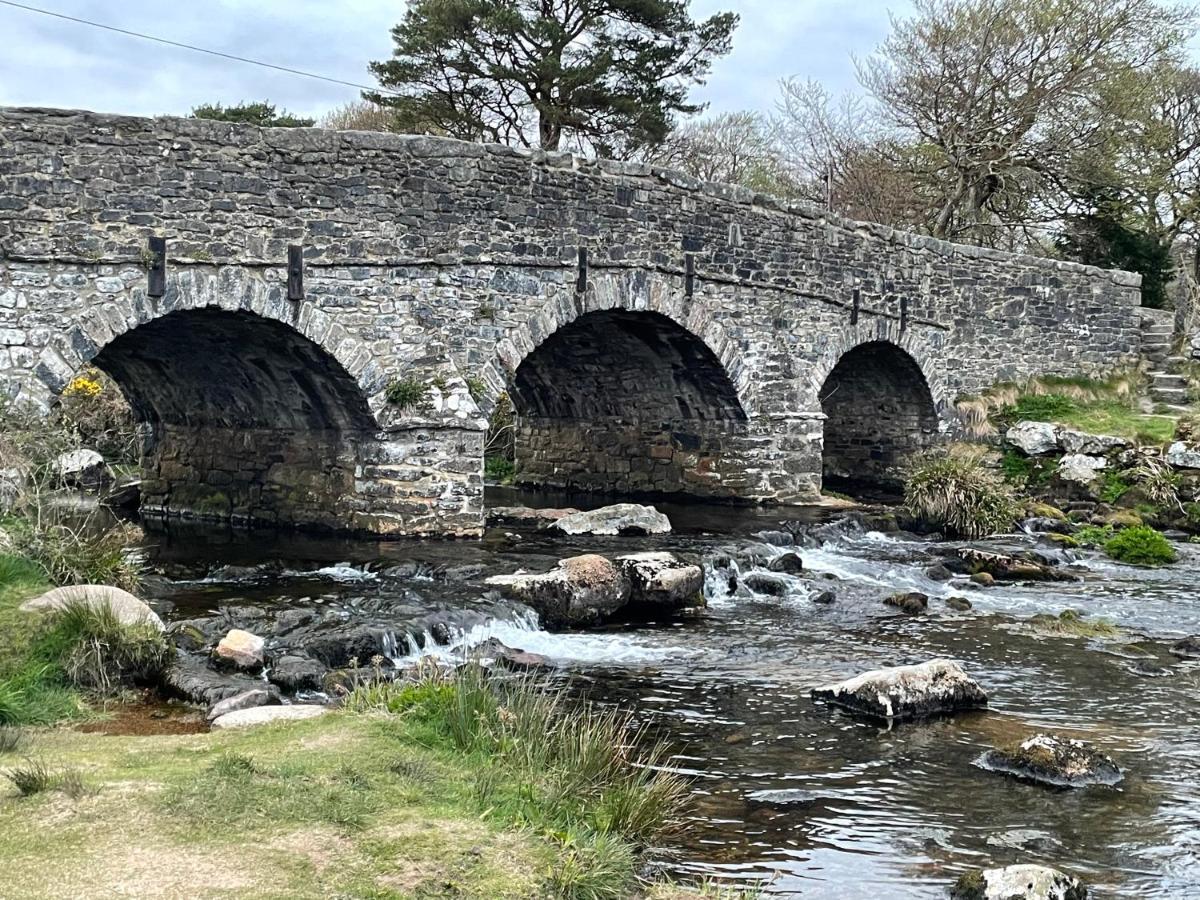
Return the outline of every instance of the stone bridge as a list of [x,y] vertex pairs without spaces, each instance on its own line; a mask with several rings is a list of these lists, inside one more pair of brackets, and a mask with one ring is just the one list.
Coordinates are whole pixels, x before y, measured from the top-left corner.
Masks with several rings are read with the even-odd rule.
[[143,505],[146,512],[407,534],[477,534],[482,524],[484,446],[488,417],[503,392],[514,405],[520,483],[636,495],[688,495],[753,502],[801,503],[816,498],[824,476],[875,477],[953,428],[955,396],[1006,379],[1104,370],[1137,357],[1137,276],[940,242],[648,166],[417,136],[247,127],[192,119],[146,119],[57,110],[0,109],[0,396],[46,407],[82,367],[98,366],[117,380],[146,428]]

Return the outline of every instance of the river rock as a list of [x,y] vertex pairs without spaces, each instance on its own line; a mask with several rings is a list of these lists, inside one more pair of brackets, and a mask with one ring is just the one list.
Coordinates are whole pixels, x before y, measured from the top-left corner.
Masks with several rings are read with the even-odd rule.
[[958,596],[952,596],[947,598],[943,601],[947,607],[956,611],[968,611],[972,609],[972,605],[968,598]]
[[1165,460],[1174,467],[1188,469],[1200,469],[1200,446],[1191,445],[1182,441],[1178,441],[1171,444],[1168,448]]
[[934,581],[941,582],[950,580],[954,575],[949,568],[943,564],[936,564],[927,568],[924,573],[926,577]]
[[884,604],[895,607],[907,614],[916,614],[926,611],[928,607],[928,596],[919,592],[896,593],[884,599]]
[[617,557],[617,561],[631,584],[630,603],[641,606],[670,610],[705,606],[705,600],[703,593],[704,573],[700,566],[683,562],[668,552],[644,552]]
[[1058,435],[1059,444],[1067,454],[1082,454],[1098,456],[1105,456],[1129,448],[1132,442],[1119,436],[1091,434],[1065,428],[1059,430]]
[[240,629],[233,629],[222,638],[213,651],[213,659],[218,667],[228,668],[246,671],[258,671],[264,666],[265,640],[261,637]]
[[1063,481],[1081,485],[1089,485],[1097,479],[1102,471],[1108,467],[1108,461],[1102,457],[1083,454],[1070,454],[1062,457],[1056,471],[1056,477]]
[[262,688],[262,682],[246,675],[216,672],[207,665],[205,659],[177,650],[174,663],[164,674],[162,687],[166,693],[203,706],[211,706],[220,701],[244,692]]
[[812,597],[812,602],[816,604],[826,605],[833,604],[836,600],[836,594],[832,591],[826,590],[818,593]]
[[803,560],[797,553],[788,551],[771,560],[767,568],[773,572],[796,575],[802,574],[804,570]]
[[1174,643],[1170,648],[1169,652],[1177,657],[1184,659],[1200,659],[1200,636],[1189,636]]
[[472,656],[480,658],[493,660],[507,668],[519,671],[524,671],[553,668],[553,664],[549,658],[542,655],[511,647],[495,638],[489,638],[486,642],[472,649]]
[[592,553],[562,560],[554,570],[539,574],[519,573],[488,578],[486,583],[500,588],[503,592],[533,608],[538,613],[543,627],[554,628],[598,625],[629,602],[632,590],[630,579],[623,569],[604,557]]
[[534,508],[523,506],[513,506],[509,507],[494,507],[487,510],[487,520],[489,524],[531,525],[544,526],[560,520],[568,516],[580,513],[577,508]]
[[866,716],[890,721],[943,715],[960,711],[987,708],[987,696],[980,686],[953,660],[935,659],[920,664],[869,671],[841,683],[814,689],[812,696]]
[[289,654],[274,661],[268,673],[268,680],[291,694],[302,691],[316,691],[321,689],[327,669],[320,661],[304,656]]
[[68,486],[86,489],[98,489],[112,481],[112,475],[102,455],[98,451],[82,448],[59,455],[54,462],[54,469],[62,483]]
[[26,612],[58,612],[72,604],[85,604],[93,608],[109,607],[123,625],[149,625],[160,631],[166,630],[163,621],[147,604],[128,592],[115,587],[102,585],[76,585],[53,589],[21,605],[20,610]]
[[328,707],[311,704],[293,704],[277,706],[262,706],[231,712],[214,720],[210,725],[213,730],[233,729],[259,726],[281,721],[292,721],[312,718],[326,714],[330,711]]
[[1013,746],[987,751],[977,763],[982,768],[1026,780],[1058,787],[1082,787],[1095,784],[1114,785],[1123,779],[1122,771],[1110,758],[1083,741],[1061,738],[1046,734],[1039,734]]
[[956,882],[951,891],[951,900],[1087,900],[1087,890],[1079,880],[1058,870],[1039,865],[1023,864],[977,871],[965,874]]
[[1005,435],[1006,441],[1016,447],[1029,456],[1038,456],[1050,453],[1058,449],[1059,445],[1058,427],[1050,423],[1027,421],[1021,421],[1009,428]]
[[747,589],[756,594],[777,597],[784,597],[790,592],[789,582],[778,574],[754,571],[742,576],[742,583]]
[[772,546],[781,547],[792,547],[796,543],[794,535],[786,531],[778,530],[765,530],[754,533],[752,536],[759,541]]
[[1074,580],[1073,576],[1057,569],[1043,561],[1032,558],[1028,553],[1009,555],[967,547],[957,549],[958,564],[968,575],[987,574],[997,581],[1067,581]]
[[668,518],[652,506],[624,503],[612,505],[589,511],[573,513],[558,519],[550,527],[569,535],[649,535],[670,533],[671,524]]
[[227,698],[216,703],[209,710],[206,717],[209,723],[229,713],[252,708],[279,703],[279,697],[274,691],[263,688],[255,688]]

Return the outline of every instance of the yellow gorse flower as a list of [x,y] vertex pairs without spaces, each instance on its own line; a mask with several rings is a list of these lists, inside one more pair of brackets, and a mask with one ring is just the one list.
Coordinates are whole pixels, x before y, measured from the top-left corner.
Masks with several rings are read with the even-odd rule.
[[95,398],[104,390],[99,380],[86,374],[82,374],[74,378],[63,391],[65,397]]

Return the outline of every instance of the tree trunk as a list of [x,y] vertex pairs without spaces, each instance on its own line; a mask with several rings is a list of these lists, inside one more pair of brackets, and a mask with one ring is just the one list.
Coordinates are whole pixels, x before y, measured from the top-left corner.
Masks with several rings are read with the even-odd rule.
[[547,115],[546,111],[539,111],[539,142],[542,150],[557,151],[560,146],[562,131],[561,127]]

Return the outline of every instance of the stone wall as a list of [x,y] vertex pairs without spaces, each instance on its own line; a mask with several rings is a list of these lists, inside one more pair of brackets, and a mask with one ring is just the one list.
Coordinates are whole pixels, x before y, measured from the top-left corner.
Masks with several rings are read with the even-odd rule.
[[[735,398],[747,436],[718,469],[716,493],[787,502],[813,496],[821,477],[822,386],[842,355],[864,342],[884,340],[904,350],[924,374],[941,428],[956,393],[1047,371],[1069,374],[1102,370],[1135,358],[1138,349],[1136,276],[966,247],[828,216],[819,210],[651,167],[413,136],[256,128],[192,119],[145,119],[51,110],[0,110],[0,392],[43,404],[112,340],[184,309],[240,310],[290,327],[337,364],[336,393],[368,411],[373,437],[355,448],[356,514],[398,531],[477,528],[482,512],[480,438],[484,418],[498,392],[514,388],[520,369],[553,334],[591,313],[613,310],[672,322],[671,345],[706,397],[718,383],[722,405]],[[433,411],[389,409],[383,390],[397,376],[430,384]],[[147,297],[143,253],[151,234],[169,239],[166,297]],[[304,299],[287,300],[285,262],[289,244],[304,245]],[[190,369],[190,395],[210,411],[221,406],[218,372],[207,379]],[[684,382],[641,384],[638,391],[670,390],[701,421]],[[291,391],[292,376],[275,366],[269,384]],[[568,435],[585,419],[557,416]],[[680,368],[661,365],[649,371],[675,379]],[[648,417],[621,415],[640,429],[654,424]],[[632,403],[638,395],[627,388],[610,402]],[[546,467],[547,481],[564,474]]]

